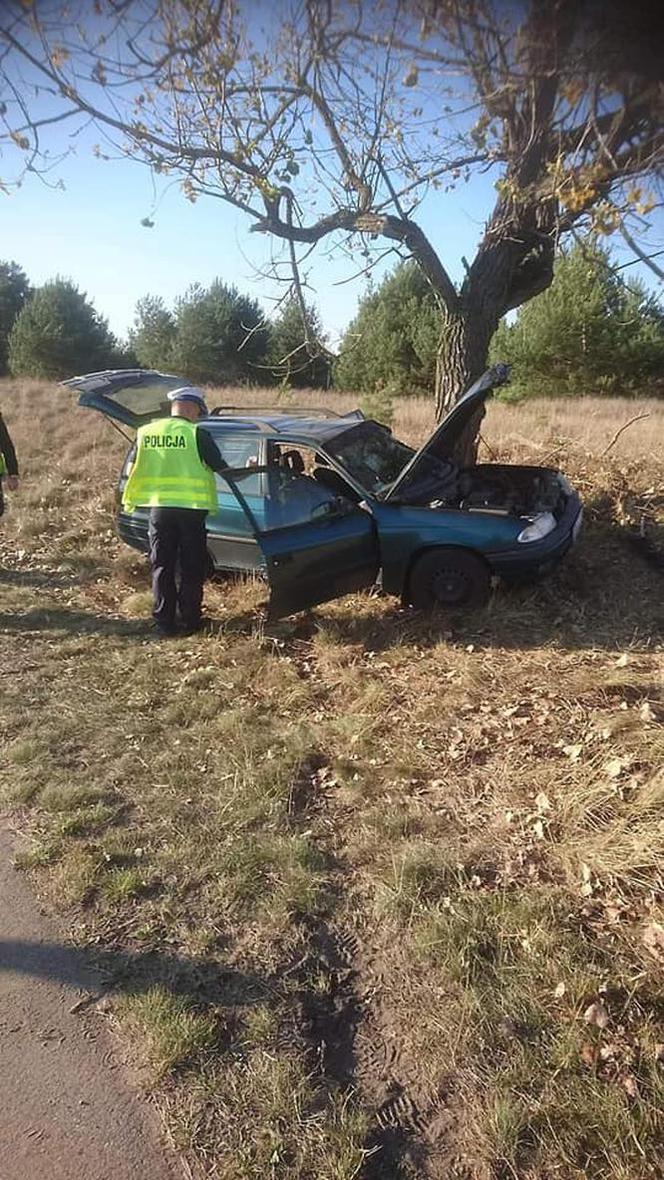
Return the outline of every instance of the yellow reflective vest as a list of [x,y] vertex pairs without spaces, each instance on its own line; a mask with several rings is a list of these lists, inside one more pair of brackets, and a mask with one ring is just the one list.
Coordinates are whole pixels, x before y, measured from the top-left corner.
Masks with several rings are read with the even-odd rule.
[[7,468],[5,459],[3,454],[0,450],[0,477],[6,474]]
[[152,422],[138,429],[136,455],[122,495],[123,508],[131,512],[137,507],[181,507],[216,512],[218,505],[214,472],[199,458],[196,425],[181,417],[169,417]]

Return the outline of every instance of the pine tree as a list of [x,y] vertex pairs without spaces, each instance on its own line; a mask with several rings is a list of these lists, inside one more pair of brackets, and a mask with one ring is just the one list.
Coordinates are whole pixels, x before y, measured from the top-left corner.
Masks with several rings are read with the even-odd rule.
[[269,340],[269,329],[264,323],[264,316],[257,302],[239,293],[235,287],[216,280],[207,290],[196,284],[177,302],[175,312],[176,331],[172,354],[172,368],[189,380],[201,383],[231,384],[240,380],[261,380],[260,366],[264,364]]
[[664,313],[639,283],[624,283],[612,267],[609,252],[591,241],[579,244],[558,258],[553,286],[523,307],[512,325],[502,322],[491,345],[491,359],[507,361],[513,365],[512,379],[506,395],[624,393],[648,389],[664,362]]
[[146,295],[136,303],[134,325],[129,336],[129,345],[142,368],[168,370],[171,364],[171,356],[176,333],[176,326],[174,316],[167,308],[161,296]]
[[71,281],[57,277],[34,292],[16,318],[9,337],[9,368],[13,374],[53,379],[58,379],[111,366],[117,356],[115,339],[109,331],[106,320],[101,317],[86,297]]
[[8,345],[8,339],[15,320],[25,304],[30,294],[30,286],[26,275],[16,262],[0,262],[0,374],[7,373]]
[[440,331],[440,315],[435,296],[420,268],[415,263],[402,263],[385,279],[377,289],[362,300],[356,316],[344,334],[335,371],[335,381],[340,387],[357,391],[371,391],[378,385],[389,386],[402,394],[433,392],[435,381],[436,355]]
[[327,388],[330,382],[330,372],[331,358],[325,344],[325,336],[317,310],[312,306],[305,305],[304,318],[299,302],[293,298],[286,302],[271,326],[270,339],[267,361],[274,379],[294,387]]

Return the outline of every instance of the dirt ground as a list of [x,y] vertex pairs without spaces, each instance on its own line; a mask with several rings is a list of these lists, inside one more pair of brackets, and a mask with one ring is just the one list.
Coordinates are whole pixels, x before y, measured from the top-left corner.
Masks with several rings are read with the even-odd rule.
[[[61,1029],[60,1016],[100,1037],[119,1022],[173,1143],[212,1180],[662,1180],[664,1093],[664,740],[662,571],[656,556],[664,550],[663,414],[659,406],[601,400],[492,407],[482,433],[497,461],[547,464],[564,469],[584,497],[586,526],[580,544],[551,578],[535,586],[495,587],[487,610],[459,618],[423,617],[378,594],[356,595],[272,625],[264,619],[260,583],[223,579],[205,587],[210,633],[162,644],[149,635],[149,575],[142,557],[119,543],[113,532],[113,489],[126,444],[113,430],[45,384],[0,383],[0,401],[21,456],[23,480],[0,529],[0,804],[23,839],[16,859],[40,900],[113,982],[108,1012],[74,1008],[78,993],[32,1027]],[[394,433],[414,441],[427,431],[426,406],[399,404]],[[611,439],[639,411],[650,415]],[[31,1112],[27,1131],[44,1129]]]
[[0,826],[0,1035],[2,1039],[2,1068],[0,1072],[0,1174],[3,1180],[134,1180],[178,1180],[186,1174],[163,1141],[157,1117],[123,1064],[126,1051],[102,1014],[105,983],[83,953],[65,941],[52,921],[40,910],[31,891],[12,866],[13,844],[8,828]]

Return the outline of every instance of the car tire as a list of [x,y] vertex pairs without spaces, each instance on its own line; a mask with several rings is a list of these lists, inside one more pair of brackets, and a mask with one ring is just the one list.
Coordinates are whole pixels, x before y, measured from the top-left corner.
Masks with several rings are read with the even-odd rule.
[[409,602],[415,609],[422,610],[440,609],[449,611],[477,609],[485,605],[489,597],[491,581],[489,569],[480,558],[465,550],[440,548],[429,551],[416,560],[409,579]]

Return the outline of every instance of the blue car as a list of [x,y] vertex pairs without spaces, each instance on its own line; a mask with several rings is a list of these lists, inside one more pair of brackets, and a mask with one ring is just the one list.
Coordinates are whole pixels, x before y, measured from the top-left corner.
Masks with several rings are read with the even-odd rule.
[[[203,421],[231,470],[217,477],[218,511],[206,520],[211,571],[258,571],[269,581],[271,617],[287,615],[380,582],[384,591],[417,608],[473,609],[486,603],[493,577],[514,581],[542,575],[553,569],[575,541],[581,525],[582,507],[579,496],[560,472],[542,467],[496,464],[461,467],[453,461],[455,443],[495,388],[507,381],[508,367],[496,364],[482,375],[418,451],[396,439],[388,428],[355,411],[349,414],[275,407],[243,409],[220,405]],[[79,402],[132,429],[170,412],[166,394],[185,383],[182,377],[144,370],[115,370],[75,377],[63,383],[79,393]],[[119,511],[117,525],[120,537],[133,547],[147,552],[148,510]],[[120,492],[133,458],[133,441],[120,474]]]

